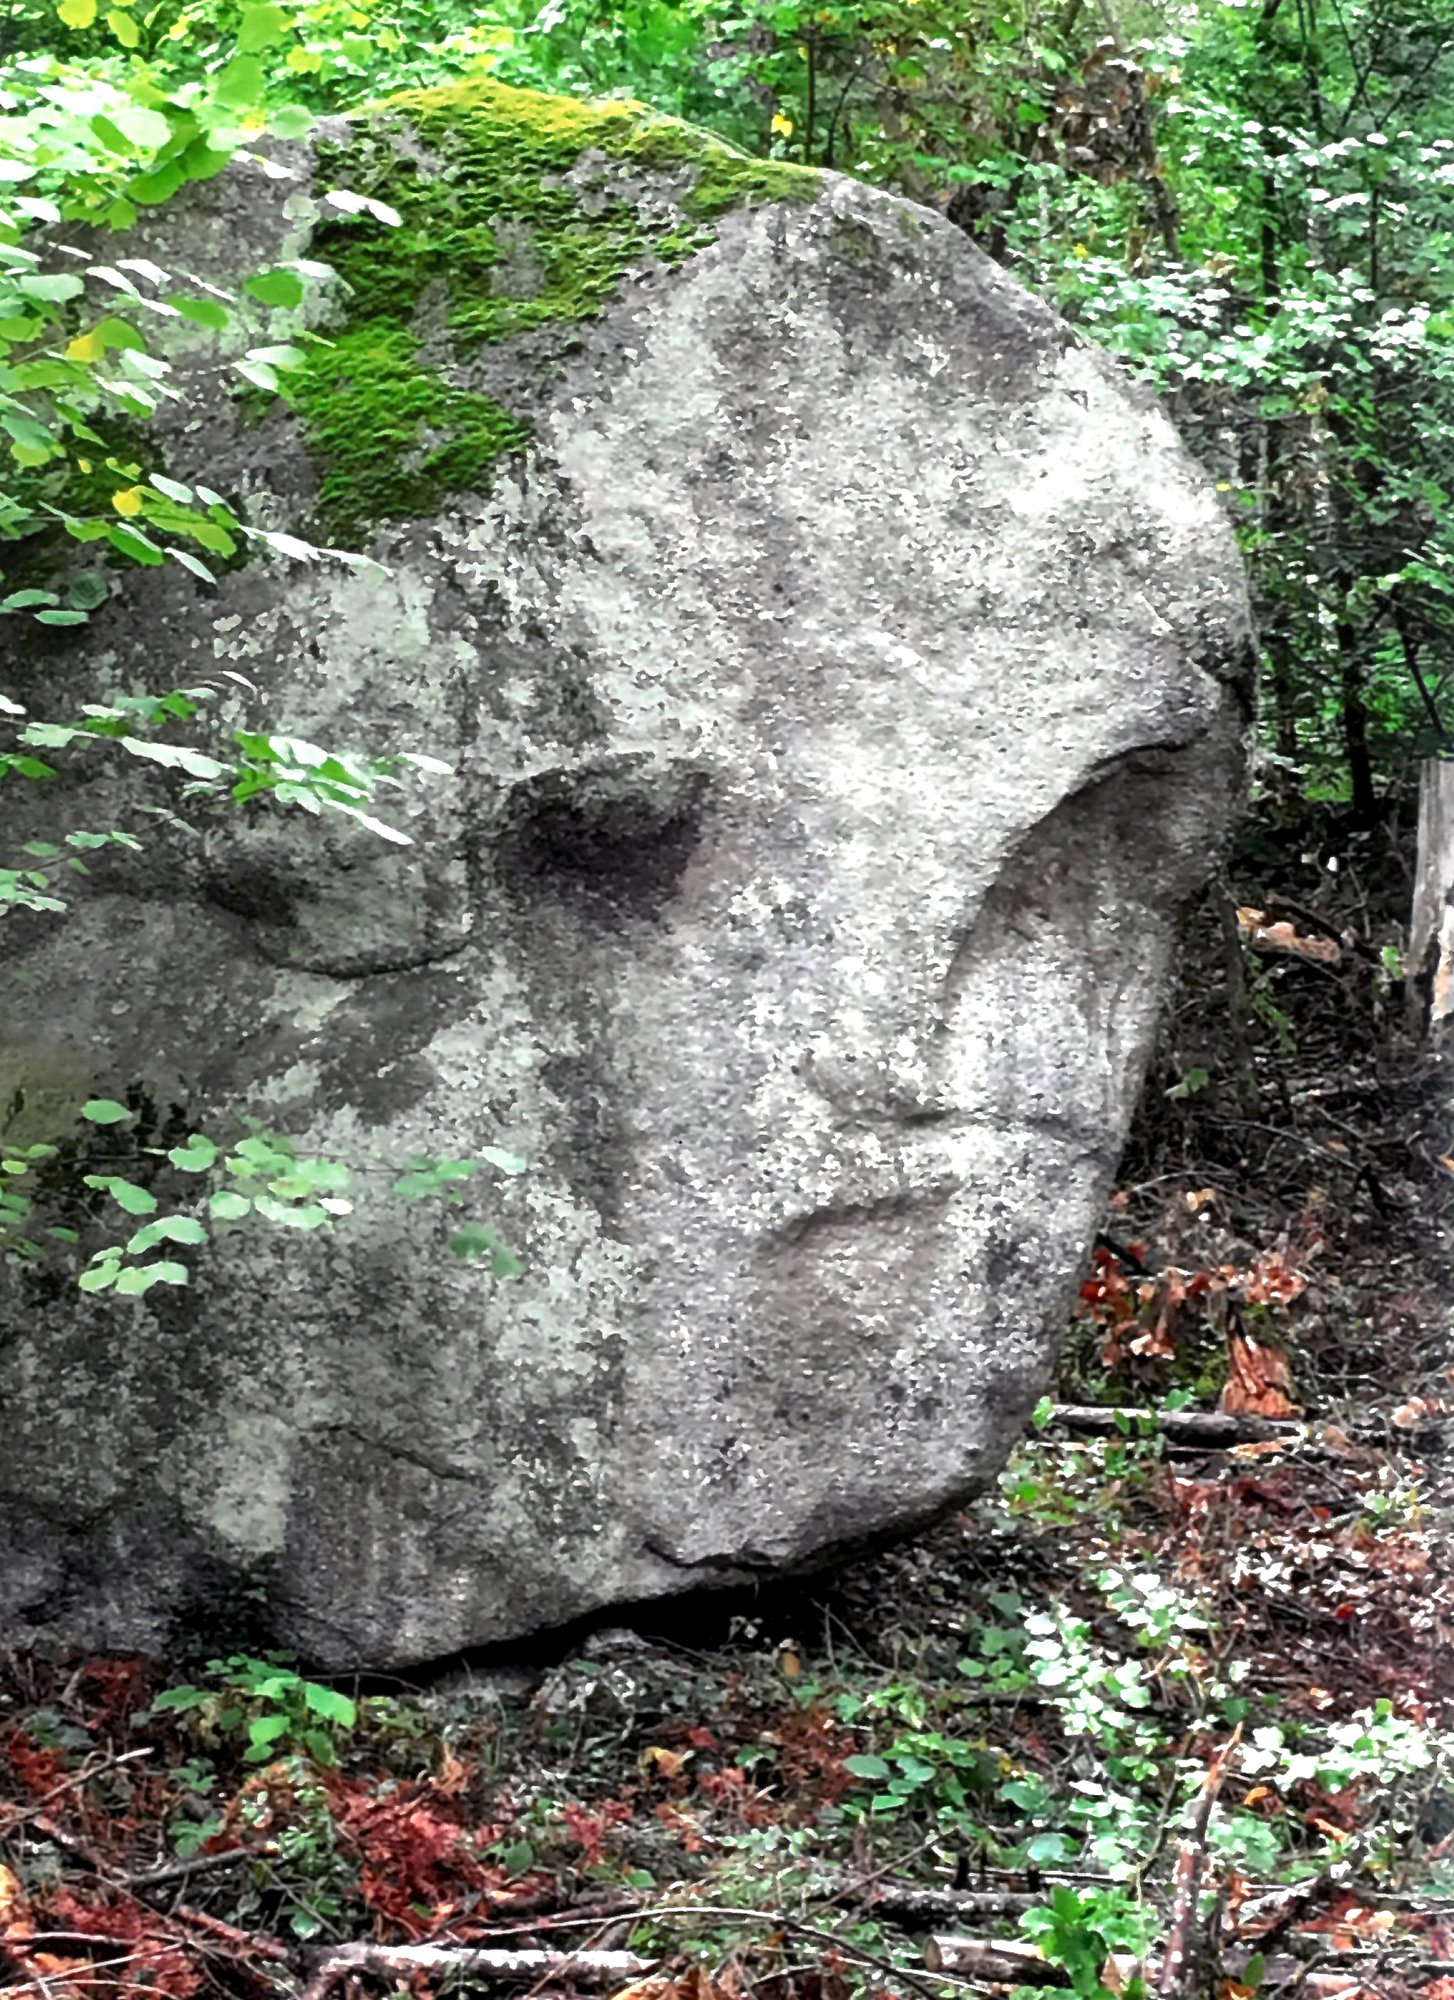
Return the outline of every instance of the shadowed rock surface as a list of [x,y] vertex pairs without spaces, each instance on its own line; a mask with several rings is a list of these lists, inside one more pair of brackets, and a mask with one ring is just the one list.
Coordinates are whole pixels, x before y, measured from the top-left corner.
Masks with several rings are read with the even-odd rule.
[[[240,496],[255,522],[370,545],[384,570],[254,556],[210,590],[172,566],[128,579],[85,631],[44,636],[3,680],[40,717],[111,692],[246,676],[261,693],[243,714],[331,747],[428,752],[453,767],[380,807],[414,845],[276,809],[208,811],[173,793],[175,824],[137,818],[131,777],[100,757],[38,806],[33,828],[135,824],[146,853],[98,862],[66,918],[9,920],[0,1085],[11,1142],[77,1142],[79,1105],[105,1094],[138,1113],[123,1137],[84,1131],[85,1169],[153,1174],[141,1152],[246,1112],[355,1168],[357,1212],[331,1236],[224,1227],[184,1292],[88,1300],[57,1279],[11,1272],[0,1343],[0,1634],[162,1651],[247,1632],[332,1667],[397,1664],[523,1634],[614,1604],[790,1566],[933,1517],[993,1476],[1038,1392],[1134,1102],[1182,901],[1204,880],[1241,788],[1251,652],[1240,566],[1214,500],[1159,409],[933,214],[833,175],[785,178],[627,112],[562,175],[577,108],[495,92],[508,117],[557,121],[533,193],[491,187],[480,90],[452,105],[432,92],[292,166],[292,195],[239,166],[164,224],[172,263],[234,278],[284,256],[328,257],[347,271],[355,302],[315,310],[321,374],[258,423],[205,385],[167,442],[167,470]],[[412,1156],[471,1156],[486,1144],[524,1155],[526,1175],[478,1184],[477,1206],[525,1265],[505,1280],[448,1255],[456,1215],[399,1203],[389,1185]],[[394,314],[387,451],[323,428],[320,381],[353,395]],[[609,283],[552,316],[576,209],[595,228],[622,216]],[[315,197],[367,159],[404,225],[324,223]],[[480,217],[427,280],[426,202]],[[367,296],[370,257],[415,287]],[[287,334],[297,316],[262,314],[248,338]],[[165,1169],[164,1207],[197,1189]]]

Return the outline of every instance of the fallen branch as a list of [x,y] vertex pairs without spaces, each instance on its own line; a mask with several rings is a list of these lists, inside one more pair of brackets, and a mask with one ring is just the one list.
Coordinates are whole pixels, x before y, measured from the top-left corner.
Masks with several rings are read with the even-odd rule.
[[[1299,1883],[1266,1889],[1259,1893],[1249,1888],[1233,1920],[1238,1939],[1252,1939],[1257,1950],[1265,1953],[1269,1946],[1283,1938],[1308,1913],[1351,1882],[1366,1861],[1366,1844],[1357,1838],[1347,1844],[1351,1850],[1315,1875]],[[1356,1890],[1360,1899],[1372,1907],[1379,1892]]]
[[256,1955],[280,1964],[291,1965],[294,1961],[294,1952],[281,1940],[263,1932],[247,1932],[207,1913],[179,1904],[168,1913],[174,1921],[226,1946],[244,1961]]
[[213,1853],[196,1855],[128,1873],[117,1878],[133,1891],[142,1890],[196,1875],[219,1870],[276,1853],[275,1846],[242,1846]]
[[357,1941],[331,1948],[316,1959],[301,2000],[323,2000],[338,1980],[350,1973],[369,1973],[395,1980],[420,1972],[470,1974],[477,1978],[535,1983],[558,1979],[578,1985],[606,1985],[638,1979],[650,1972],[653,1962],[626,1951],[576,1951],[521,1950],[435,1943],[393,1946]]
[[1045,1894],[1006,1888],[976,1890],[924,1887],[891,1879],[857,1883],[850,1877],[830,1877],[817,1883],[807,1892],[811,1898],[825,1896],[851,1903],[871,1914],[909,1925],[952,1922],[957,1919],[1013,1916],[1045,1904]]
[[1159,1412],[1134,1408],[1067,1405],[1054,1405],[1051,1410],[1046,1425],[1079,1434],[1100,1435],[1135,1434],[1149,1429],[1172,1441],[1214,1447],[1281,1438],[1295,1439],[1308,1431],[1308,1425],[1293,1419],[1271,1419],[1251,1415],[1198,1411]]
[[1242,1735],[1240,1722],[1226,1745],[1213,1758],[1203,1783],[1187,1811],[1173,1878],[1173,1897],[1164,1957],[1157,1988],[1159,2000],[1177,2000],[1187,1984],[1201,1880],[1206,1861],[1206,1839],[1212,1811],[1233,1754]]
[[[1218,1411],[1156,1411],[1130,1407],[1053,1405],[1045,1426],[1083,1435],[1115,1435],[1160,1434],[1170,1442],[1211,1449],[1281,1440],[1318,1450],[1326,1448],[1317,1425],[1301,1419],[1267,1417]],[[1440,1437],[1448,1418],[1435,1411],[1407,1428],[1400,1426],[1391,1431],[1387,1419],[1350,1420],[1335,1427],[1345,1446],[1349,1440],[1417,1447]]]
[[87,1762],[82,1769],[59,1783],[28,1807],[6,1807],[7,1816],[0,1828],[0,1837],[7,1837],[29,1822],[46,1822],[45,1808],[61,1797],[80,1788],[95,1778],[123,1765],[151,1757],[155,1754],[151,1747],[143,1747],[121,1754]]
[[[846,1941],[838,1934],[780,1911],[702,1902],[676,1905],[652,1905],[643,1903],[621,1915],[632,1915],[638,1923],[654,1923],[659,1921],[712,1919],[755,1925],[810,1939],[849,1960],[862,1964],[926,1996],[926,2000],[940,2000],[940,1989],[900,1964]],[[551,1920],[557,1929],[577,1925],[599,1926],[601,1917],[561,1916]],[[310,1992],[300,1996],[300,2000],[317,2000]]]
[[1031,1943],[1008,1939],[983,1939],[967,1936],[941,1934],[929,1937],[923,1949],[924,1962],[931,1971],[956,1974],[995,1983],[1068,1987],[1073,1983],[1069,1971],[1045,1959],[1039,1948]]

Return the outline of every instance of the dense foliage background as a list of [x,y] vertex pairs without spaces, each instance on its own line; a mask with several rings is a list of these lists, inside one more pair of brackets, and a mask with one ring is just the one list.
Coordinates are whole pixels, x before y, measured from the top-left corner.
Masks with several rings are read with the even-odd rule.
[[[748,152],[837,167],[941,208],[989,252],[1154,383],[1227,500],[1254,577],[1266,667],[1265,783],[1345,805],[1353,825],[1374,823],[1422,753],[1449,745],[1444,664],[1454,623],[1450,530],[1454,4],[1446,0],[1222,0],[1158,7],[1089,0],[870,0],[826,7],[795,0],[554,0],[479,8],[462,0],[159,1],[11,0],[0,14],[5,364],[0,411],[14,460],[0,522],[23,581],[26,543],[57,518],[129,560],[222,553],[238,528],[166,488],[164,467],[140,455],[97,491],[95,423],[107,413],[142,419],[171,389],[144,342],[159,308],[219,325],[227,300],[178,286],[158,297],[143,273],[67,261],[67,237],[76,222],[117,231],[267,132],[296,137],[314,115],[485,63],[503,80],[585,94],[624,93],[712,128]],[[254,387],[272,387],[290,356],[263,351],[242,366]],[[309,281],[307,272],[272,275],[277,300]],[[82,604],[16,606],[10,608],[75,616]]]

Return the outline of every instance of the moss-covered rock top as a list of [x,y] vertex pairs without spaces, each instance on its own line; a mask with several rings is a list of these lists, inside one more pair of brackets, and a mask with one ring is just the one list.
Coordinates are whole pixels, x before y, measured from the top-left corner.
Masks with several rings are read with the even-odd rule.
[[[730,209],[756,201],[813,199],[822,182],[815,171],[743,156],[713,135],[624,100],[592,104],[509,87],[481,76],[443,87],[403,93],[350,119],[347,135],[319,149],[320,188],[343,187],[396,210],[397,227],[366,215],[327,220],[315,234],[314,251],[332,264],[347,286],[345,315],[290,387],[321,475],[314,529],[339,545],[363,546],[380,523],[429,514],[450,494],[487,488],[495,461],[528,441],[529,415],[464,384],[470,359],[483,347],[554,327],[563,333],[602,310],[631,269],[678,265],[713,240],[718,219]],[[548,343],[540,367],[556,365]]]

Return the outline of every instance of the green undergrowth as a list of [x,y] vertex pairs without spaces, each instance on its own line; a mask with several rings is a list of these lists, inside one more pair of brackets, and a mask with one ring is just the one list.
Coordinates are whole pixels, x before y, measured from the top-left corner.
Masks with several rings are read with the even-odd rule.
[[[598,1634],[556,1664],[382,1693],[323,1685],[280,1656],[213,1658],[179,1682],[139,1660],[0,1661],[0,1850],[16,1906],[37,1935],[96,1920],[94,1882],[67,1882],[64,1850],[5,1837],[44,1804],[60,1837],[84,1838],[135,1895],[105,1904],[105,1923],[134,1925],[163,1991],[186,1999],[196,1962],[229,1937],[228,1993],[248,1972],[249,1940],[436,1939],[531,1941],[531,1917],[612,1903],[638,1951],[739,1970],[702,2000],[740,2000],[743,1979],[782,1974],[804,1920],[842,1956],[836,1995],[954,1992],[923,1973],[922,1932],[954,1924],[1033,1940],[1085,2000],[1104,2000],[1108,1953],[1153,1951],[1164,1931],[1183,1815],[1217,1763],[1228,1767],[1205,1843],[1214,1881],[1269,1886],[1340,1872],[1345,1927],[1361,1893],[1418,1891],[1400,1922],[1400,1947],[1415,1951],[1454,1893],[1442,1848],[1453,1742],[1408,1651],[1430,1574],[1429,1516],[1370,1517],[1377,1468],[1350,1463],[1310,1547],[1289,1544],[1288,1503],[1310,1471],[1296,1462],[1226,1476],[1237,1529],[1211,1517],[1213,1467],[1179,1474],[1156,1435],[1073,1442],[1027,1437],[992,1494],[934,1535],[846,1576],[824,1597],[782,1592],[732,1616],[703,1607],[696,1630]],[[1298,1608],[1360,1637],[1304,1653],[1297,1628],[1277,1634],[1294,1562]],[[168,1913],[175,1882],[147,1874],[160,1851],[168,1868],[199,1864],[182,1918]],[[954,1909],[954,1887],[1012,1891],[1009,1906]],[[782,1987],[789,2000],[824,2000],[813,1983]]]
[[354,118],[348,138],[319,148],[320,188],[343,188],[397,213],[396,225],[373,210],[329,220],[316,232],[313,249],[332,265],[346,286],[345,316],[286,386],[322,472],[314,529],[337,544],[362,547],[382,522],[425,515],[450,494],[487,489],[497,461],[529,440],[529,418],[458,380],[480,349],[549,328],[557,337],[537,366],[557,368],[577,325],[601,312],[631,271],[676,267],[713,240],[717,221],[732,208],[763,200],[812,200],[822,183],[814,171],[740,155],[711,135],[623,100],[593,105],[516,89],[479,76],[450,86],[405,92]]

